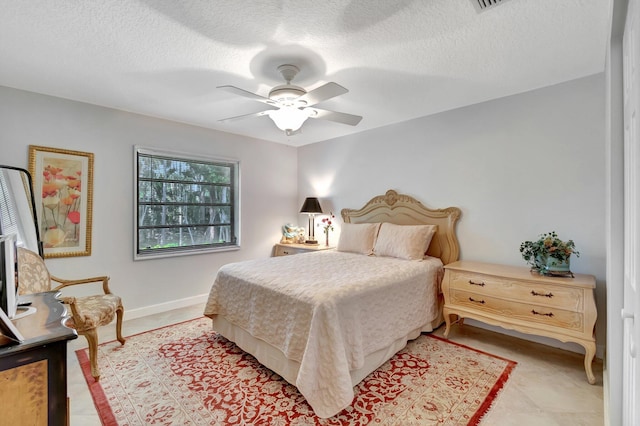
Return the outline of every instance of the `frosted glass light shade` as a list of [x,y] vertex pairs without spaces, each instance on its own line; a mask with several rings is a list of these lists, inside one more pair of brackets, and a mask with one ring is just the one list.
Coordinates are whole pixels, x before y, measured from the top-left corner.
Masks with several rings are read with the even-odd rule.
[[274,111],[271,111],[269,115],[279,129],[286,131],[295,131],[299,129],[309,116],[309,111],[300,109],[295,107],[286,106]]

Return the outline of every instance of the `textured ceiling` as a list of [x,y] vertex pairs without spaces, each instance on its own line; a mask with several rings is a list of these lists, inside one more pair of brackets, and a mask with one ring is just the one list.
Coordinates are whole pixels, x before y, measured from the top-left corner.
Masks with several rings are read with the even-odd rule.
[[[611,0],[510,0],[478,14],[471,0],[240,0],[229,1],[191,0],[0,0],[0,85],[66,98],[297,146],[370,129],[574,79],[604,71],[606,49],[610,28]],[[265,105],[215,88],[221,85],[233,85],[266,97],[271,87],[284,83],[275,68],[286,62],[302,68],[293,83],[311,90],[331,80],[349,89],[349,93],[321,103],[318,107],[364,116],[357,127],[316,119],[308,119],[299,135],[287,136],[266,116],[221,124],[220,119],[264,110]]]

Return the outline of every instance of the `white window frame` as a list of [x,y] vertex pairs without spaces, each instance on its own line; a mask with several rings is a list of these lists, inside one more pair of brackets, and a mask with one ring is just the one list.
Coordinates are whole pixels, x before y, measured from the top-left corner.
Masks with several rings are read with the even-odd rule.
[[[216,252],[236,250],[240,249],[240,160],[163,149],[150,147],[134,146],[133,161],[134,165],[133,194],[134,199],[133,224],[133,246],[134,260],[144,260]],[[139,229],[139,199],[138,194],[140,181],[139,180],[138,160],[140,155],[151,155],[173,159],[209,163],[219,163],[233,165],[232,184],[232,233],[236,240],[220,245],[207,245],[202,247],[157,249],[147,252],[141,252],[138,245]]]

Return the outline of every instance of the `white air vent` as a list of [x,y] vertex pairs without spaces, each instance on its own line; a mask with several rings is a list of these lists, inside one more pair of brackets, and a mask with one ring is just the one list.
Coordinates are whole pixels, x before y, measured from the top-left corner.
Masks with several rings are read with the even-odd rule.
[[494,8],[504,3],[509,0],[470,0],[473,4],[475,8],[478,13],[481,12]]

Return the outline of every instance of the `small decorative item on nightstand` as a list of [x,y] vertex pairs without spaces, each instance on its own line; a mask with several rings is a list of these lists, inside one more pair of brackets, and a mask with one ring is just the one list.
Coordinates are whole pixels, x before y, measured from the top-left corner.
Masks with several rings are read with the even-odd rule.
[[322,226],[324,230],[326,242],[325,244],[328,248],[329,244],[329,231],[334,229],[332,223],[332,221],[335,217],[331,211],[329,217],[323,218],[322,221]]
[[570,258],[573,253],[579,258],[580,254],[576,249],[573,240],[563,241],[559,239],[556,231],[541,234],[538,240],[534,241],[523,241],[520,246],[520,251],[524,260],[531,265],[531,270],[537,272],[542,275],[557,276],[566,276],[573,277],[570,267]]
[[302,227],[297,227],[291,224],[285,224],[282,228],[282,232],[283,236],[280,242],[283,243],[295,244],[304,242],[305,234],[305,229]]

